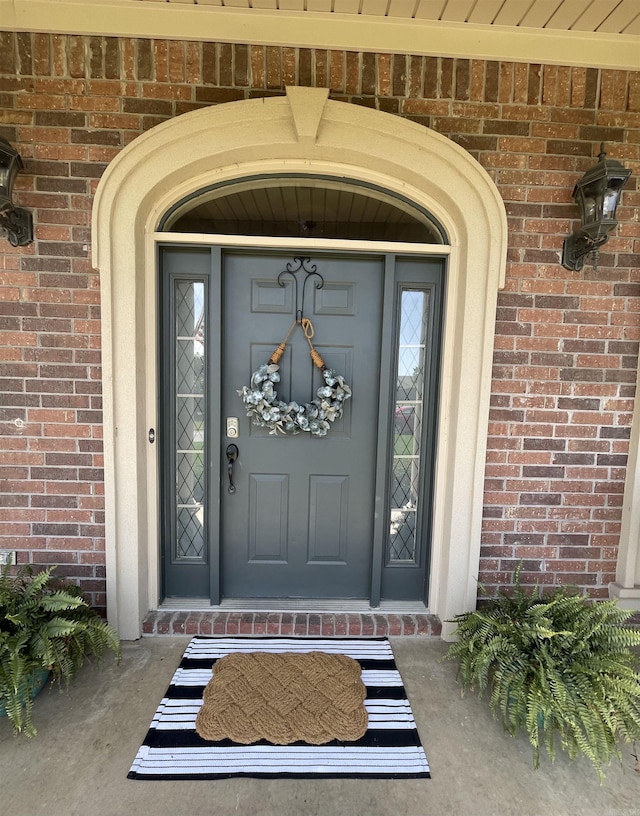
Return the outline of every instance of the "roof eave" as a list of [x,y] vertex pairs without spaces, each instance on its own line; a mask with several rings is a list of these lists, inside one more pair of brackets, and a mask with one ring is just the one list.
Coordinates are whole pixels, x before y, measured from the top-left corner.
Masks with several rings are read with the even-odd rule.
[[0,30],[63,33],[127,37],[196,40],[388,53],[396,53],[631,70],[640,70],[640,37],[632,35],[553,30],[360,15],[238,8],[124,0],[7,0],[0,0]]

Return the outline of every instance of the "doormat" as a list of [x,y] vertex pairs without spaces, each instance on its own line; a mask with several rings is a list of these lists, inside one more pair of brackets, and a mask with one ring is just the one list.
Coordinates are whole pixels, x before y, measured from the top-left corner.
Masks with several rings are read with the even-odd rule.
[[316,745],[328,743],[333,739],[341,741],[354,741],[362,737],[367,730],[368,714],[364,705],[366,690],[361,678],[361,665],[346,655],[314,651],[302,654],[288,652],[276,654],[257,651],[226,655],[216,663],[214,675],[202,694],[204,702],[196,718],[196,732],[205,739],[213,742],[227,738],[241,744],[251,744],[263,739],[275,745],[284,745],[299,741]]
[[[388,639],[246,638],[216,638],[194,637],[188,646],[168,689],[155,714],[149,730],[128,774],[128,778],[150,780],[215,779],[239,776],[273,778],[429,778],[429,767]],[[215,664],[227,655],[257,653],[269,655],[323,653],[329,655],[346,655],[358,663],[366,691],[365,706],[368,722],[364,736],[353,740],[331,739],[328,743],[316,745],[300,740],[281,746],[264,738],[246,745],[228,738],[206,740],[196,732],[196,719],[202,707],[205,690],[215,673]]]

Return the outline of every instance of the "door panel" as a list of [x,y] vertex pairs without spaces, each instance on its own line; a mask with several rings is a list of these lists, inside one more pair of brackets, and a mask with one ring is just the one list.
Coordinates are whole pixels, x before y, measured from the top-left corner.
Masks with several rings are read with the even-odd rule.
[[161,293],[163,304],[161,432],[160,436],[163,492],[162,506],[163,512],[164,595],[170,597],[208,597],[210,584],[209,483],[209,423],[207,377],[209,341],[209,311],[211,250],[188,252],[166,248],[161,257]]
[[332,562],[345,564],[348,552],[347,535],[349,508],[349,479],[345,476],[334,476],[330,475],[318,476],[312,475],[310,479],[309,504],[309,539],[308,562]]
[[248,555],[249,561],[254,563],[263,561],[287,563],[288,555],[288,513],[289,479],[285,474],[250,474],[249,479],[249,527]]
[[[315,331],[314,344],[328,365],[344,375],[355,395],[346,405],[344,414],[323,439],[308,435],[274,436],[250,423],[237,392],[284,338],[295,317],[294,287],[289,280],[279,293],[272,285],[292,256],[280,254],[229,253],[224,255],[223,416],[238,416],[240,421],[239,455],[234,474],[236,493],[222,492],[222,594],[230,597],[368,597],[370,592],[373,521],[383,263],[381,258],[318,256],[313,259],[325,281],[325,289],[306,288],[305,316],[312,318]],[[320,372],[313,368],[307,343],[299,327],[294,330],[281,363],[282,378],[276,389],[281,400],[307,402],[322,384]]]

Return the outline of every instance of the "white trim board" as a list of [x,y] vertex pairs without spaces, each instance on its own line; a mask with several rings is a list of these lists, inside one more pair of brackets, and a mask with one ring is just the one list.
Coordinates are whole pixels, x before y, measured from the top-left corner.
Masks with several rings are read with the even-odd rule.
[[375,15],[228,7],[214,5],[114,0],[0,0],[0,30],[83,34],[92,35],[228,42],[373,52],[408,54],[634,70],[640,69],[639,37],[635,35],[465,23]]

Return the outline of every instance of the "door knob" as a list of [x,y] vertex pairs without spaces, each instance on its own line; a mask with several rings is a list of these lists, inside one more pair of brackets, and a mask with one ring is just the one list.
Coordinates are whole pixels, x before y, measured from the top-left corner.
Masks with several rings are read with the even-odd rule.
[[226,451],[228,479],[229,479],[228,493],[232,494],[236,492],[236,488],[233,482],[233,466],[238,457],[239,453],[238,446],[232,443],[227,446]]

